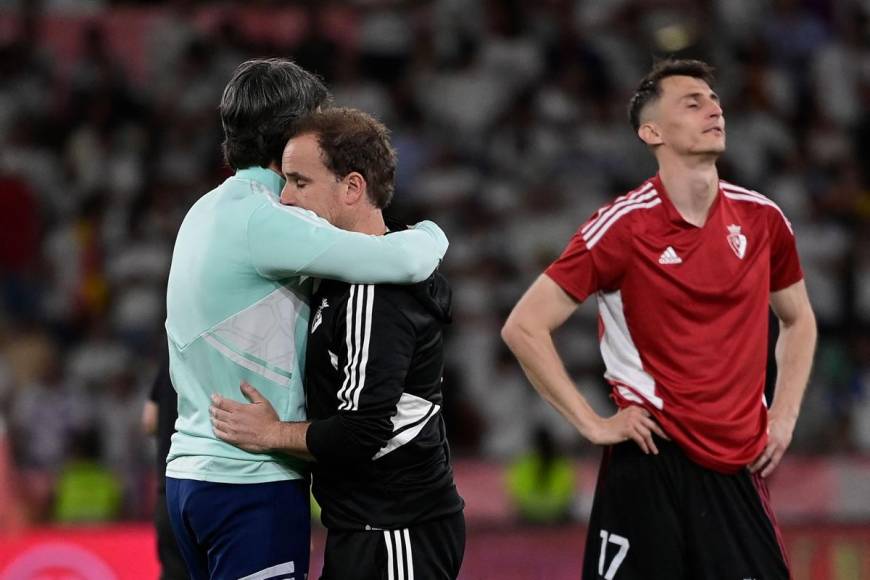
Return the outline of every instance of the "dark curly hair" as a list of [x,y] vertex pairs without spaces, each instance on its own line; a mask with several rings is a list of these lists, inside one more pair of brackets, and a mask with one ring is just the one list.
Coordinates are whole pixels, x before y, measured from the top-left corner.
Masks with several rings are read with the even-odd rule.
[[390,142],[390,132],[383,124],[363,111],[347,108],[330,108],[313,114],[302,119],[293,128],[294,135],[312,134],[316,136],[325,166],[337,177],[342,178],[352,172],[359,172],[366,180],[368,197],[375,207],[382,209],[389,205],[393,197],[396,162],[396,153]]
[[224,90],[220,105],[220,114],[225,136],[222,146],[227,164],[236,170],[254,166],[266,167],[273,163],[280,165],[281,155],[293,123],[328,103],[331,97],[327,89],[320,79],[287,59],[272,58],[248,60],[237,68]]
[[661,81],[667,77],[676,76],[687,76],[703,80],[712,87],[714,80],[714,68],[703,61],[693,60],[664,59],[655,63],[651,71],[643,78],[629,103],[628,112],[629,120],[636,133],[640,126],[640,117],[643,110],[647,105],[657,100],[661,95]]

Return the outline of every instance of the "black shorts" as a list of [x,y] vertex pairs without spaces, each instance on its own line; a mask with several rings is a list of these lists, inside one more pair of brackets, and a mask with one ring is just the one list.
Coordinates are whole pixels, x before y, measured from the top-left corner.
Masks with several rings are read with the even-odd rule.
[[328,530],[324,556],[324,566],[321,580],[455,580],[459,573],[465,549],[465,524],[463,511],[455,514],[402,529],[361,531]]
[[586,543],[583,571],[583,580],[778,580],[790,577],[781,537],[769,505],[767,488],[763,479],[744,470],[732,475],[719,473],[705,468],[690,460],[676,444],[656,438],[659,455],[645,455],[633,440],[604,449]]

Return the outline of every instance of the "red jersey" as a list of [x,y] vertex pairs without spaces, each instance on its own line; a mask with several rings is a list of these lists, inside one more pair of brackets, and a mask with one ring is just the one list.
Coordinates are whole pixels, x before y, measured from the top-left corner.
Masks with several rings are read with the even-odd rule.
[[704,227],[693,226],[679,215],[657,175],[635,190],[599,210],[578,230],[561,256],[544,272],[578,302],[595,293],[598,302],[600,346],[614,400],[621,408],[637,403],[650,411],[668,435],[697,463],[720,472],[733,472],[752,462],[766,445],[767,415],[764,391],[768,336],[769,295],[803,279],[791,225],[777,206],[761,194],[722,181]]

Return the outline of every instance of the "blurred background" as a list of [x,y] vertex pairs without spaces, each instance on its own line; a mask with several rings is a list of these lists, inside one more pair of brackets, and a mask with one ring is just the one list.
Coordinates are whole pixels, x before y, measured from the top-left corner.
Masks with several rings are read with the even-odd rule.
[[[499,328],[515,301],[596,208],[655,173],[655,165],[626,122],[626,102],[656,56],[699,57],[716,66],[728,133],[728,151],[720,163],[720,176],[773,198],[792,221],[821,335],[814,370],[790,453],[769,484],[797,578],[870,578],[870,156],[870,3],[866,0],[363,0],[344,2],[176,2],[57,0],[26,2],[0,0],[0,434],[0,578],[28,578],[19,560],[60,539],[92,567],[74,578],[156,578],[156,559],[150,527],[157,477],[154,440],[143,432],[141,416],[164,349],[165,287],[176,230],[191,203],[230,175],[221,157],[217,104],[236,65],[250,57],[287,56],[325,78],[338,104],[365,109],[390,126],[399,156],[396,198],[388,213],[409,222],[432,218],[448,232],[452,246],[442,267],[454,284],[457,311],[449,335],[445,414],[470,527],[464,578],[579,578],[584,532],[600,451],[586,443],[536,395],[499,339]],[[600,413],[611,412],[598,348],[594,305],[585,305],[561,332],[559,344],[571,374]]]

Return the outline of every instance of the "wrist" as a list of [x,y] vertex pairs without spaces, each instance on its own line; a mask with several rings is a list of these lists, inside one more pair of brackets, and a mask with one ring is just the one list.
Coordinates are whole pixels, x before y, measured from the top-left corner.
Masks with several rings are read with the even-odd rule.
[[282,446],[284,427],[284,423],[276,420],[267,427],[264,431],[264,437],[263,446],[270,452],[274,452]]
[[579,430],[581,435],[589,441],[593,443],[597,443],[601,429],[601,418],[596,416],[592,416],[583,421]]
[[778,407],[774,404],[768,412],[768,416],[770,420],[790,421],[792,423],[796,423],[799,413],[799,409],[789,409]]

